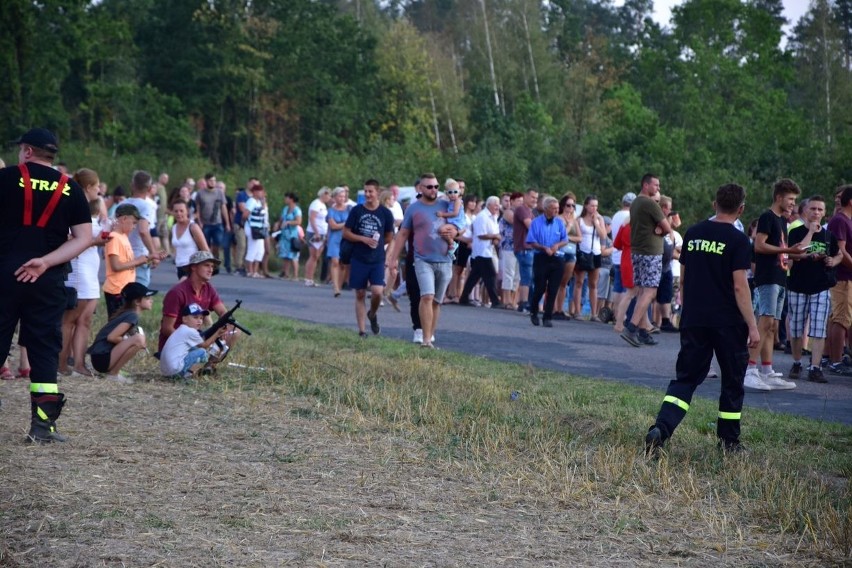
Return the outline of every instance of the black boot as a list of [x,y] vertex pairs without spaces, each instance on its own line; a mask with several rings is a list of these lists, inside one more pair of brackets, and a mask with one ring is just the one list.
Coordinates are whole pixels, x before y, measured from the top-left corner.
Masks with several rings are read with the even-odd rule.
[[31,394],[31,406],[32,412],[31,427],[26,441],[34,443],[44,443],[63,442],[67,439],[57,432],[55,421],[59,418],[65,399],[63,392],[53,394]]

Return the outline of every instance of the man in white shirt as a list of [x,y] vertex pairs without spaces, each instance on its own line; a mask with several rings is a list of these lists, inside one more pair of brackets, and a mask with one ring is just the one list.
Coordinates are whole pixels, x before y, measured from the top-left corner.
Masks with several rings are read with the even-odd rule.
[[485,207],[475,218],[472,225],[472,235],[471,270],[459,299],[459,305],[471,305],[469,298],[471,292],[481,279],[484,283],[491,302],[491,308],[502,308],[496,288],[496,272],[493,260],[495,253],[495,245],[499,244],[500,238],[498,220],[500,204],[499,197],[491,196],[486,201]]

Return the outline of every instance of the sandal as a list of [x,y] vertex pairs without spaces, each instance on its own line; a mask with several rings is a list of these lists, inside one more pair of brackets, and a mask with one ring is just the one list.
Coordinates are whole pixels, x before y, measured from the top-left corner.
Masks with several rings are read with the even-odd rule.
[[5,380],[14,380],[16,377],[8,367],[3,367],[1,368],[0,369],[0,379]]

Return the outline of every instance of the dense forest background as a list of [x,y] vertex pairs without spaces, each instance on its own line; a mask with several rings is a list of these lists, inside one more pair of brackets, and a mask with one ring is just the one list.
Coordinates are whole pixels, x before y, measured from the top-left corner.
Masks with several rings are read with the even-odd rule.
[[626,190],[635,190],[644,171],[655,171],[687,220],[707,213],[714,188],[732,180],[747,186],[751,213],[769,203],[771,184],[782,175],[796,179],[807,193],[828,193],[852,174],[852,0],[813,0],[807,13],[785,37],[781,0],[689,0],[674,9],[670,25],[661,27],[651,19],[652,0],[627,0],[620,6],[605,0],[6,0],[0,3],[0,55],[5,76],[0,85],[0,134],[10,141],[32,125],[55,128],[64,144],[62,158],[74,167],[93,166],[109,184],[127,183],[133,168],[171,171],[173,180],[213,169],[233,186],[258,173],[275,194],[294,189],[306,197],[322,185],[357,184],[368,176],[408,186],[422,169],[462,177],[480,196],[534,185],[549,193],[598,194],[609,211]]

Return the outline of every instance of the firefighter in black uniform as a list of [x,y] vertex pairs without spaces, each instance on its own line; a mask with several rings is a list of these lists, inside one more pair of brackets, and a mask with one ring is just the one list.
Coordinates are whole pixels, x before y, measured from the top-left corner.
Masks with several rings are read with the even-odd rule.
[[656,455],[685,416],[695,390],[707,375],[714,351],[720,367],[721,385],[717,431],[720,446],[724,451],[735,452],[744,449],[739,440],[741,411],[744,395],[744,377],[748,360],[747,348],[759,344],[759,334],[753,311],[747,275],[750,264],[751,248],[748,238],[732,225],[744,209],[745,190],[736,184],[727,184],[717,190],[715,203],[716,217],[693,225],[685,234],[680,261],[683,266],[681,281],[683,297],[680,331],[681,346],[676,365],[676,379],[671,381],[654,425],[650,428],[645,440],[645,448],[648,455]]
[[65,402],[64,394],[59,392],[57,382],[58,356],[61,349],[61,318],[68,302],[64,284],[68,262],[92,244],[91,221],[87,200],[79,185],[51,167],[59,148],[56,137],[49,130],[34,128],[14,142],[19,145],[18,165],[0,169],[0,267],[0,360],[6,360],[16,324],[20,321],[20,343],[27,348],[31,364],[31,403],[32,417],[28,440],[42,443],[64,441],[64,437],[57,432],[55,423]]

